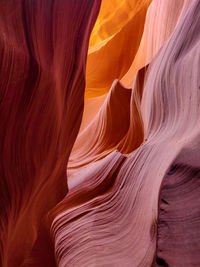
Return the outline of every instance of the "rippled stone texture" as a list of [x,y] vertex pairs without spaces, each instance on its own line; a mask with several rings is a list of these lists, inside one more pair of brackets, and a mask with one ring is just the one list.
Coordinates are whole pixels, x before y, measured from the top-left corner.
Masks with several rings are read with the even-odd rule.
[[[142,0],[103,0],[100,13],[91,36],[89,50],[88,49],[89,36],[101,4],[99,0],[47,1],[17,1],[1,2],[0,39],[2,63],[0,73],[1,104],[0,121],[3,130],[0,135],[0,141],[2,156],[1,167],[2,177],[0,187],[2,199],[1,204],[1,260],[3,266],[41,266],[101,267],[106,266],[147,267],[154,266],[191,267],[200,265],[199,246],[200,237],[199,194],[200,162],[199,158],[200,142],[200,78],[199,74],[200,62],[200,0]],[[83,112],[84,92],[85,103]]]

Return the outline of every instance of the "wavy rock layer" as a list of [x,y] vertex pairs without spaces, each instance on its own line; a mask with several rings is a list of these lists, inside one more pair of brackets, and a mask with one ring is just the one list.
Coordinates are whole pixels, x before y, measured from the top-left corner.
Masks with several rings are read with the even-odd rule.
[[0,149],[1,153],[0,170],[1,174],[0,185],[0,214],[1,218],[0,229],[0,238],[1,266],[20,267],[28,256],[37,237],[38,228],[45,213],[59,202],[67,192],[66,173],[66,164],[81,123],[84,96],[86,59],[90,34],[100,6],[100,1],[96,0],[77,1],[29,0],[8,1],[1,1],[0,8],[0,102]]
[[[121,80],[121,83],[124,88],[132,87],[132,92],[130,110],[130,115],[125,119],[128,121],[130,116],[129,128],[126,134],[115,146],[109,147],[104,145],[102,149],[102,145],[104,138],[103,130],[106,126],[111,129],[109,118],[107,118],[105,113],[101,115],[101,120],[97,114],[97,109],[100,105],[103,110],[102,100],[106,98],[106,94],[100,97],[91,98],[85,102],[85,111],[83,115],[82,129],[85,129],[85,133],[80,133],[76,141],[75,146],[72,152],[68,168],[69,170],[69,175],[71,169],[75,169],[79,166],[85,164],[91,161],[91,155],[95,153],[95,160],[102,158],[102,153],[98,153],[98,151],[104,151],[104,155],[110,153],[115,149],[117,149],[123,153],[130,153],[140,145],[144,140],[143,120],[141,114],[141,109],[140,104],[143,91],[143,86],[145,82],[145,77],[144,72],[146,72],[148,64],[173,32],[179,20],[183,17],[191,2],[186,0],[179,0],[176,2],[169,0],[164,2],[159,0],[154,0],[150,5],[147,13],[144,28],[144,32],[141,39],[140,45],[134,58],[131,67]],[[100,15],[91,38],[91,44],[98,27],[103,27],[101,24],[102,20]],[[143,25],[144,22],[141,18],[136,24]],[[97,125],[102,122],[104,126],[99,126],[97,130],[94,125]],[[91,147],[95,142],[95,152]],[[123,52],[129,54],[125,47]],[[142,7],[138,4],[135,8]],[[94,129],[97,134],[92,134]],[[105,61],[100,57],[101,62]],[[133,86],[132,85],[134,80],[136,80]],[[91,143],[88,147],[87,142]],[[143,5],[144,1],[139,4]],[[100,14],[103,13],[102,8]],[[93,63],[93,67],[97,66]],[[96,95],[98,95],[98,87],[97,91]],[[90,136],[89,141],[88,141],[88,136]],[[106,23],[104,31],[106,29]],[[133,32],[133,26],[131,28]],[[87,75],[87,80],[89,79]]]
[[195,168],[189,165],[184,165],[177,161],[171,168],[164,178],[161,191],[159,207],[158,228],[158,233],[157,256],[156,261],[158,266],[200,266],[200,260],[199,253],[200,247],[199,243],[200,235],[199,227],[200,219],[199,211],[200,203],[199,197],[200,191],[200,168]]
[[[0,183],[1,207],[0,240],[1,262],[2,267],[24,266],[99,267],[107,266],[146,267],[154,266],[191,267],[200,265],[199,244],[200,238],[199,217],[200,165],[199,154],[200,146],[200,0],[155,0],[151,1],[123,0],[103,0],[100,14],[91,37],[86,71],[86,60],[90,33],[100,7],[100,0],[68,1],[35,0],[17,1],[12,0],[0,3],[0,55],[1,59],[0,80],[0,125],[3,130],[0,134],[0,149],[2,158],[0,167],[1,175]],[[85,107],[85,116],[78,136],[83,111],[85,76],[87,85],[85,97],[96,97],[85,102],[92,107],[91,114],[88,107]],[[70,179],[66,179],[66,163]]]
[[[71,189],[66,197],[51,213],[50,221],[52,221],[51,231],[55,242],[55,250],[57,261],[60,266],[187,266],[198,266],[199,262],[198,245],[199,235],[198,220],[198,201],[195,201],[198,191],[199,160],[192,153],[199,153],[199,107],[200,95],[199,86],[200,82],[198,73],[200,64],[200,1],[194,0],[187,9],[183,9],[188,2],[182,1],[179,7],[181,11],[177,13],[177,23],[173,23],[174,27],[166,41],[148,67],[138,72],[131,94],[130,110],[135,106],[137,112],[133,112],[141,126],[135,129],[140,129],[144,136],[126,157],[118,151],[113,151],[117,148],[116,144],[107,156],[105,147],[105,157],[95,163],[93,157],[80,172],[74,173],[69,184]],[[134,125],[134,115],[128,117],[130,124],[122,139],[127,135],[129,127]],[[88,158],[92,150],[88,149]],[[98,129],[97,135],[103,127]],[[174,164],[179,167],[174,169]],[[91,124],[95,125],[95,121]]]
[[130,106],[131,90],[125,88],[120,84],[118,80],[115,80],[109,93],[105,101],[94,120],[90,123],[88,127],[80,134],[78,139],[73,149],[72,155],[68,166],[68,172],[70,176],[70,169],[75,169],[75,171],[82,166],[84,166],[91,162],[96,161],[104,157],[112,151],[117,148],[119,142],[123,138],[127,131],[129,127],[130,117]]

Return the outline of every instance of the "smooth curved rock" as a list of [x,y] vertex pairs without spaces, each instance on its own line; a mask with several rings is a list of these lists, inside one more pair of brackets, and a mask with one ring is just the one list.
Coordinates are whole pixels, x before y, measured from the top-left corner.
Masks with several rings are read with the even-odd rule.
[[[199,1],[193,1],[189,9],[178,22],[174,31],[154,59],[149,65],[147,71],[142,74],[146,76],[141,84],[143,89],[142,99],[139,108],[143,123],[144,141],[141,146],[125,157],[118,152],[113,152],[102,160],[93,165],[89,165],[77,175],[69,193],[63,202],[53,211],[52,224],[52,229],[57,260],[61,266],[146,266],[168,264],[172,266],[183,266],[184,260],[184,251],[187,265],[198,264],[199,257],[196,250],[188,249],[181,246],[181,240],[174,243],[179,254],[167,253],[172,247],[173,237],[184,228],[174,218],[177,229],[168,241],[169,247],[165,248],[163,236],[167,230],[160,228],[164,219],[168,223],[168,217],[161,217],[162,221],[157,223],[159,208],[163,208],[161,204],[158,208],[160,191],[162,196],[162,186],[170,167],[185,148],[188,152],[188,144],[198,143],[199,129],[199,77],[198,73],[200,58],[199,49],[200,45],[199,26],[200,11]],[[194,226],[187,234],[187,242],[198,240],[198,227]],[[108,185],[100,190],[97,183],[90,194],[90,186],[96,179]],[[198,195],[198,185],[194,177],[190,181],[196,189]],[[122,162],[119,166],[116,162],[117,158],[122,158]],[[196,204],[192,202],[187,206],[197,208]],[[184,199],[183,197],[181,206],[184,207]],[[136,84],[138,80],[136,78],[134,88],[137,88]],[[179,214],[175,209],[175,217]],[[193,260],[186,259],[192,257],[194,252]],[[171,196],[169,191],[166,196]],[[183,156],[181,160],[187,160]],[[197,239],[193,239],[194,233]],[[184,186],[187,188],[187,181]]]
[[116,150],[120,141],[124,136],[128,130],[130,121],[130,108],[131,90],[125,88],[120,84],[118,80],[115,80],[105,101],[98,113],[91,123],[88,126],[78,137],[69,160],[68,169],[68,173],[69,177],[73,172],[73,168],[77,173],[77,169],[83,167],[89,163],[94,162],[101,159],[113,151]]
[[10,0],[0,2],[0,88],[0,125],[1,129],[0,138],[1,164],[0,169],[1,174],[0,185],[0,214],[1,218],[0,229],[1,234],[0,241],[1,266],[8,267],[21,266],[30,253],[38,234],[38,229],[45,214],[61,200],[67,192],[66,169],[67,161],[80,126],[83,108],[85,80],[86,59],[90,33],[97,16],[101,0],[71,1],[61,0],[57,1],[49,0]]
[[[0,3],[0,56],[1,60],[0,79],[0,125],[1,175],[0,184],[1,206],[0,241],[1,265],[7,267],[23,266],[98,267],[108,266],[119,267],[146,267],[155,266],[186,267],[200,266],[199,248],[200,234],[199,221],[200,161],[199,157],[200,143],[200,4],[199,0],[153,0],[148,9],[151,1],[103,0],[102,8],[91,38],[86,72],[86,60],[90,33],[98,13],[101,0],[67,1],[36,0],[18,1],[14,0]],[[86,77],[86,98],[91,96],[95,99],[85,100],[85,113],[79,134],[84,102],[85,77]],[[113,7],[113,13],[107,9]]]

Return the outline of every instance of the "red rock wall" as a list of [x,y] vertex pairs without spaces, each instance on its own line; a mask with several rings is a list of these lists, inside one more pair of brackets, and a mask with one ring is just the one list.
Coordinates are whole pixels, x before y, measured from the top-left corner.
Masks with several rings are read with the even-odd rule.
[[0,107],[0,149],[1,153],[0,170],[1,174],[0,185],[0,211],[1,215],[0,236],[1,266],[17,267],[21,265],[28,256],[37,236],[38,228],[44,215],[62,199],[67,192],[66,167],[68,158],[80,126],[83,108],[85,81],[86,60],[90,33],[97,16],[101,1],[96,0],[76,1],[61,0],[57,1],[49,0],[3,0],[0,4],[0,95],[1,102]]
[[[34,0],[20,1],[9,0],[0,2],[0,92],[1,96],[0,113],[0,148],[1,154],[0,205],[0,237],[1,265],[6,267],[21,266],[101,267],[106,266],[145,267],[156,266],[185,267],[200,266],[199,244],[200,234],[199,196],[200,162],[199,158],[200,142],[200,75],[200,0],[155,0],[151,1],[103,0],[100,13],[93,31],[88,51],[89,37],[98,14],[101,0],[68,1]],[[86,100],[82,128],[79,130],[82,119],[85,93]]]

